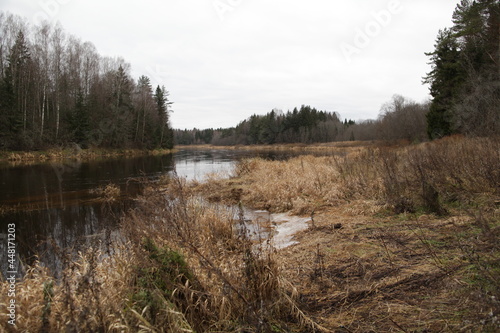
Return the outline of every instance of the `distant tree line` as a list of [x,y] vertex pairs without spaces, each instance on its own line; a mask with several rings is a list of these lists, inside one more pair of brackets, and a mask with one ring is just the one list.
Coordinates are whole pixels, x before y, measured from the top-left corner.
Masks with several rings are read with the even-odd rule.
[[402,139],[412,141],[422,141],[426,139],[426,116],[429,107],[428,103],[420,104],[396,94],[389,103],[383,104],[379,119],[363,121],[340,120],[340,115],[334,112],[320,111],[309,106],[303,105],[285,113],[275,109],[265,115],[254,115],[231,128],[208,129],[175,130],[175,141],[179,144],[247,145],[256,144],[314,143],[356,140],[393,140]]
[[427,103],[418,103],[399,95],[393,96],[392,100],[382,106],[378,119],[361,121],[341,121],[338,114],[322,111],[306,106],[284,113],[276,109],[265,115],[254,115],[233,128],[197,130],[175,130],[175,139],[180,144],[210,143],[218,145],[290,143],[305,143],[354,140],[395,140],[402,139],[414,142],[428,139],[434,139],[453,134],[462,134],[478,136],[500,135],[500,2],[496,0],[461,0],[452,15],[453,23],[452,28],[441,30],[438,35],[434,51],[426,54],[430,57],[431,70],[424,79],[424,83],[430,84],[431,101]]
[[120,58],[101,57],[92,43],[85,42],[65,33],[60,26],[47,23],[31,26],[24,20],[11,14],[0,12],[0,149],[21,150],[37,149],[75,142],[82,146],[93,146],[117,148],[171,148],[173,144],[173,133],[169,124],[169,94],[165,87],[158,87],[154,90],[148,77],[142,76],[135,82],[130,76],[130,65]]

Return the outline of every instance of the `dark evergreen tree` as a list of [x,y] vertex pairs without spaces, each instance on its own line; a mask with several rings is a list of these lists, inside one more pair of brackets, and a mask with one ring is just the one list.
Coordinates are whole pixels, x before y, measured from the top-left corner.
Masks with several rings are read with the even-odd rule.
[[90,131],[90,121],[87,108],[84,101],[84,94],[80,91],[78,94],[77,100],[74,111],[70,116],[69,122],[70,124],[73,140],[77,143],[84,148],[86,148],[88,144],[89,137]]
[[169,106],[174,103],[168,101],[169,92],[163,87],[157,86],[155,93],[154,98],[156,104],[156,108],[158,115],[159,122],[156,131],[156,140],[158,143],[159,147],[168,148],[172,148],[174,143],[173,132],[170,127],[169,122]]
[[5,75],[3,89],[3,96],[6,100],[2,103],[5,110],[5,117],[7,124],[5,127],[7,131],[6,135],[17,148],[32,148],[30,147],[24,147],[26,134],[27,112],[27,105],[29,78],[29,71],[30,53],[23,32],[19,30],[15,43],[11,49],[8,59],[8,66]]
[[500,2],[496,0],[462,0],[457,6],[453,14],[453,27],[439,32],[434,52],[426,54],[431,57],[432,70],[423,81],[430,84],[430,91],[433,98],[430,107],[430,111],[427,116],[429,137],[433,139],[454,133],[460,133],[478,135],[500,135],[500,112],[499,108],[500,100]]
[[427,130],[429,138],[433,139],[442,137],[452,133],[452,108],[461,91],[465,76],[465,72],[459,56],[460,54],[457,42],[450,29],[440,30],[435,47],[435,51],[431,53],[426,54],[431,57],[432,71],[425,77],[424,83],[430,83],[430,93],[433,98],[429,113],[427,115],[428,128]]

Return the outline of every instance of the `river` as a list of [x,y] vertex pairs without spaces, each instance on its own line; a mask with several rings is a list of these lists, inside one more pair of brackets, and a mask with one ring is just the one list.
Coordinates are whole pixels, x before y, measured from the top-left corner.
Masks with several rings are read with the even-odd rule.
[[[62,250],[69,248],[75,250],[91,245],[97,239],[102,241],[109,232],[117,228],[121,213],[132,207],[134,197],[140,193],[142,185],[148,181],[154,181],[163,175],[176,173],[181,178],[202,180],[207,174],[216,172],[229,175],[235,162],[242,158],[257,156],[274,159],[281,159],[289,157],[290,153],[283,153],[241,150],[205,150],[185,149],[169,155],[113,158],[106,158],[87,161],[68,159],[61,161],[53,161],[32,165],[15,165],[5,162],[0,164],[0,266],[2,272],[8,271],[7,262],[9,228],[15,228],[16,263],[22,266],[15,269],[22,273],[24,266],[38,260],[54,271],[60,271],[63,264],[60,259]],[[115,185],[119,190],[118,200],[108,203],[96,200],[100,197],[97,190],[110,184]]]

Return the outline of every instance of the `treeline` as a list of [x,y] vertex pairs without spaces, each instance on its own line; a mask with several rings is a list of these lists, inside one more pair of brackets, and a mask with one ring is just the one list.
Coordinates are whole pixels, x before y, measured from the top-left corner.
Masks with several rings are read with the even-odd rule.
[[60,26],[47,23],[31,26],[25,20],[11,14],[0,12],[0,149],[17,150],[33,150],[75,142],[83,147],[92,146],[115,148],[171,148],[173,144],[173,132],[169,125],[169,94],[165,87],[158,86],[154,91],[149,78],[141,75],[136,82],[130,75],[130,65],[120,58],[101,57],[92,44],[65,33]]
[[175,141],[179,144],[249,145],[257,144],[314,143],[355,140],[390,140],[403,139],[411,141],[421,141],[426,139],[426,121],[425,117],[428,111],[428,103],[420,104],[395,94],[390,102],[383,105],[379,119],[355,122],[351,120],[340,121],[340,116],[336,113],[318,110],[309,106],[302,105],[299,109],[295,108],[291,111],[283,112],[275,109],[265,115],[254,115],[231,128],[208,129],[202,130],[195,129],[189,130],[175,130]]
[[382,106],[378,119],[354,122],[350,121],[341,121],[338,114],[322,111],[306,106],[285,113],[275,110],[263,116],[254,115],[233,128],[198,130],[176,130],[175,137],[178,144],[194,144],[209,143],[217,145],[289,143],[305,143],[354,140],[393,140],[402,139],[414,142],[439,138],[453,134],[461,134],[477,136],[500,136],[500,2],[496,0],[461,0],[453,13],[453,26],[439,32],[434,51],[426,54],[430,57],[432,69],[424,78],[424,83],[429,84],[432,98],[429,103],[417,103],[407,98],[396,95],[387,103]]
[[500,2],[496,0],[462,0],[457,6],[452,16],[453,26],[448,29],[441,30],[438,35],[434,51],[428,54],[431,60],[432,69],[423,81],[430,84],[430,93],[433,98],[427,118],[428,124],[428,136],[433,139],[456,133],[460,133],[477,136],[500,135]]

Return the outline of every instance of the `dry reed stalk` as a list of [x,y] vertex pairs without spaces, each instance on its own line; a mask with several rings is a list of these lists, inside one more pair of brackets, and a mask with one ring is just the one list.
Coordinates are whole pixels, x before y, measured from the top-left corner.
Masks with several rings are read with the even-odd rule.
[[309,214],[319,207],[329,206],[343,200],[371,200],[392,205],[396,212],[412,212],[421,207],[439,215],[447,213],[442,205],[443,201],[456,200],[467,202],[476,198],[480,194],[500,195],[500,140],[496,138],[450,138],[435,142],[403,147],[380,147],[358,148],[342,156],[335,155],[323,157],[301,156],[285,161],[270,161],[259,159],[244,160],[236,166],[234,174],[244,186],[242,201],[253,207],[278,212],[291,211],[298,214]]

